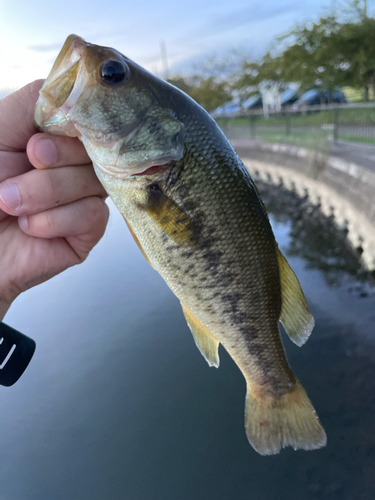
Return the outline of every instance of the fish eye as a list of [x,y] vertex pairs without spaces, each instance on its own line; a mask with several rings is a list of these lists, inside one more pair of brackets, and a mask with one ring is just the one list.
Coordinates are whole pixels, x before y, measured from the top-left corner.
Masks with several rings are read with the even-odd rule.
[[117,60],[108,60],[103,63],[100,69],[100,76],[103,82],[112,85],[121,83],[125,81],[129,77],[130,71],[128,66],[124,62]]

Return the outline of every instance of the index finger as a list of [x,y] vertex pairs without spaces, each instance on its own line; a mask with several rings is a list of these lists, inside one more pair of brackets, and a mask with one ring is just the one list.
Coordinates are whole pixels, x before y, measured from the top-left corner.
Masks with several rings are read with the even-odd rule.
[[53,136],[43,133],[39,133],[32,136],[27,145],[27,154],[30,161],[33,166],[38,169],[42,169],[55,167],[85,165],[92,163],[83,145],[79,139],[65,136]]

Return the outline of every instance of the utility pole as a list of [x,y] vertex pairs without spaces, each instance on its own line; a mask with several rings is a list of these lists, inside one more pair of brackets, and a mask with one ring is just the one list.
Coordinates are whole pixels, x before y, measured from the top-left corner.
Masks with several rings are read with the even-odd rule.
[[169,75],[168,61],[167,56],[165,41],[161,39],[160,44],[161,54],[163,69],[163,75],[165,80],[167,80]]

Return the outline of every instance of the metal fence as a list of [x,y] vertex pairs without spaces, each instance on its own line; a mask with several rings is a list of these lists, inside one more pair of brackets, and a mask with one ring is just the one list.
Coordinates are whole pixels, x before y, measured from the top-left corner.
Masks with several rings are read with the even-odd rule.
[[258,138],[272,142],[288,142],[298,144],[312,143],[316,145],[320,143],[325,144],[330,142],[347,141],[371,144],[375,144],[375,102],[361,103],[311,106],[297,109],[290,107],[278,112],[269,112],[269,116],[265,117],[262,109],[249,112],[238,112],[234,114],[216,117],[217,121],[227,135],[233,138],[245,137]]

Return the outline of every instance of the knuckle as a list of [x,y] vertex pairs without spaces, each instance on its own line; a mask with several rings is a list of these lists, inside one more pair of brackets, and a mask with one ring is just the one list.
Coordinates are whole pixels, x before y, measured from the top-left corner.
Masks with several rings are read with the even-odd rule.
[[96,224],[103,224],[105,220],[106,215],[105,214],[105,210],[103,202],[97,197],[92,198],[90,214],[91,214],[91,221],[93,225]]
[[48,210],[41,213],[36,214],[28,216],[29,228],[31,232],[41,237],[46,237],[50,235],[52,230],[54,226],[54,220],[53,216],[52,211]]
[[91,198],[86,200],[86,204],[84,209],[86,217],[86,228],[85,233],[86,234],[82,235],[84,240],[91,242],[91,244],[94,244],[103,236],[108,219],[109,214],[107,206],[100,198],[96,197]]
[[44,171],[44,172],[46,176],[46,189],[47,189],[46,193],[49,198],[50,198],[51,202],[54,206],[58,206],[59,204],[59,199],[58,188],[56,178],[56,173],[53,169],[48,169]]

